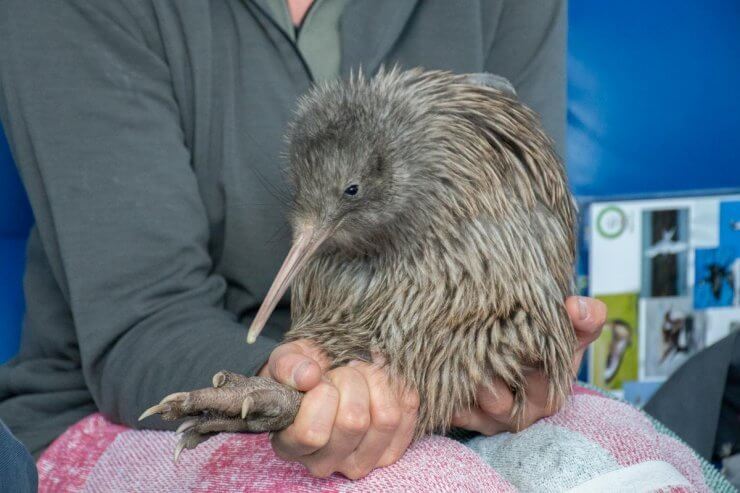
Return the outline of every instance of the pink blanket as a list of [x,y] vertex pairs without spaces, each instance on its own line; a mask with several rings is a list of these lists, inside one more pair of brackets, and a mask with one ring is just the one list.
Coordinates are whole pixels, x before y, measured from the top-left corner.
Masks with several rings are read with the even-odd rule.
[[195,451],[185,451],[176,465],[171,459],[176,439],[172,432],[137,431],[111,423],[99,414],[92,415],[73,426],[49,447],[39,460],[40,492],[102,491],[172,492],[263,491],[277,492],[476,491],[611,491],[620,486],[636,491],[732,491],[732,487],[685,445],[638,410],[579,386],[565,410],[517,434],[505,434],[490,438],[478,437],[463,443],[444,437],[428,437],[413,445],[397,464],[376,470],[364,479],[353,482],[337,475],[325,480],[310,477],[300,464],[283,462],[273,454],[266,435],[221,434],[200,445]]

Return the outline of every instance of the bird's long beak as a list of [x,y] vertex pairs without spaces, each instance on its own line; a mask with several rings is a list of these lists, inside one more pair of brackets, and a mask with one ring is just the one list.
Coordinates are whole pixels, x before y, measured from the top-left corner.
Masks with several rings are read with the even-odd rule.
[[277,304],[297,274],[304,267],[308,260],[328,236],[326,232],[318,231],[314,228],[309,227],[302,230],[300,234],[295,238],[292,246],[273,282],[248,331],[247,342],[250,344],[255,342]]

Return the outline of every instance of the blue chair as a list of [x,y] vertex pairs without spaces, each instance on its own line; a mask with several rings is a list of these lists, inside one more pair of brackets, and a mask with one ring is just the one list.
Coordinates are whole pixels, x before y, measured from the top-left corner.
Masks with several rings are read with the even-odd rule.
[[0,364],[17,353],[24,304],[22,289],[22,278],[25,261],[25,246],[29,231],[33,221],[31,209],[12,160],[8,144],[0,128]]

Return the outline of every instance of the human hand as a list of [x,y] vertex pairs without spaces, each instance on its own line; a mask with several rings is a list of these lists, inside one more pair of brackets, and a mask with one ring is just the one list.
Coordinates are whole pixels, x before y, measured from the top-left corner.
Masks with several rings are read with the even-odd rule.
[[279,346],[272,354],[269,361],[260,373],[305,393],[295,423],[271,436],[273,449],[279,457],[304,464],[313,476],[326,477],[337,471],[351,479],[362,478],[375,468],[391,465],[401,457],[411,442],[419,404],[418,396],[413,392],[397,390],[388,380],[386,373],[379,365],[356,361],[347,366],[334,369],[322,374],[329,365],[323,354],[310,341],[300,340]]
[[[453,426],[479,432],[488,436],[507,431],[516,431],[517,427],[511,417],[512,408],[514,401],[512,393],[503,381],[495,379],[492,391],[480,387],[478,394],[478,407],[457,414],[452,421]],[[573,373],[578,371],[586,349],[600,334],[606,319],[606,306],[600,301],[592,298],[572,296],[566,300],[566,308],[573,324],[578,342],[578,346],[573,361]],[[527,399],[523,424],[518,429],[526,428],[540,419],[554,414],[557,410],[549,408],[547,404],[547,377],[540,372],[534,372],[527,376]]]

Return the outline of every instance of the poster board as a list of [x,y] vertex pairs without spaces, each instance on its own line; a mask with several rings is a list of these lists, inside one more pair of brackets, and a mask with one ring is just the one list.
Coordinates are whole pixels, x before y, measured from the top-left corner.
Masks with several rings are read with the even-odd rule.
[[588,294],[605,302],[609,312],[607,324],[589,354],[589,381],[594,384],[621,394],[628,387],[630,394],[645,396],[640,385],[652,391],[695,353],[740,328],[740,192],[723,194],[594,201],[588,205],[585,231],[588,260]]

